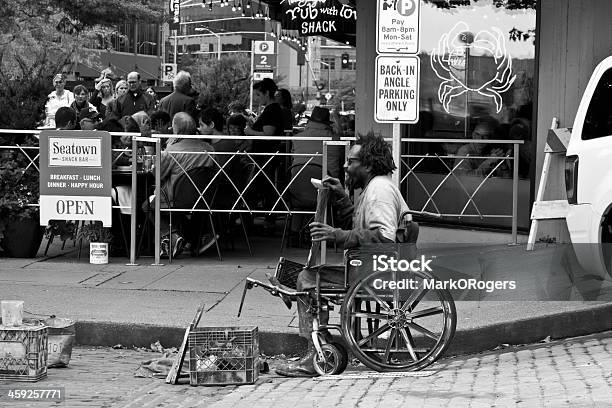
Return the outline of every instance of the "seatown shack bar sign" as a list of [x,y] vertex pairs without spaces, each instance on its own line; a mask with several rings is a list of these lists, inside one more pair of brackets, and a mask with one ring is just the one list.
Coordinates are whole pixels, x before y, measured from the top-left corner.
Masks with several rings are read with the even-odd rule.
[[355,33],[356,29],[356,11],[353,7],[341,3],[337,0],[281,0],[283,18],[282,23],[283,28],[298,30],[301,36],[310,36],[331,33]]
[[79,220],[102,221],[104,226],[111,226],[111,135],[106,131],[81,131],[47,130],[40,133],[40,225],[47,225],[50,220]]
[[418,56],[381,56],[376,57],[375,114],[375,120],[379,123],[417,123],[419,118],[419,75],[420,61]]

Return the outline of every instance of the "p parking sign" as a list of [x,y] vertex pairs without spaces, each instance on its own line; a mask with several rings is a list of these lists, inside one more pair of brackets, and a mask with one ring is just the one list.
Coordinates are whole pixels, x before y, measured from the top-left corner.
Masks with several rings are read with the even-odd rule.
[[177,73],[177,64],[171,63],[163,63],[161,64],[162,76],[162,81],[167,82],[172,82]]

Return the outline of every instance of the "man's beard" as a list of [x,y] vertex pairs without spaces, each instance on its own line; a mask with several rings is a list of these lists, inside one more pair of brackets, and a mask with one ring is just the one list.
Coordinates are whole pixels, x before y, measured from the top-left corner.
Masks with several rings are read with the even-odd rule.
[[359,182],[352,176],[351,176],[347,173],[345,173],[345,186],[348,192],[352,195],[355,189],[361,188],[359,186]]

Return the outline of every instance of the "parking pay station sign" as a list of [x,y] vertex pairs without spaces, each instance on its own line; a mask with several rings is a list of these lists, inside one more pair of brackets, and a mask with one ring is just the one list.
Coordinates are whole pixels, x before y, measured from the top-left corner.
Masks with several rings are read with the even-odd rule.
[[379,123],[417,123],[419,116],[419,77],[420,61],[418,56],[377,56],[376,61],[376,87],[375,110],[375,120]]
[[377,13],[377,53],[419,54],[420,0],[378,0]]

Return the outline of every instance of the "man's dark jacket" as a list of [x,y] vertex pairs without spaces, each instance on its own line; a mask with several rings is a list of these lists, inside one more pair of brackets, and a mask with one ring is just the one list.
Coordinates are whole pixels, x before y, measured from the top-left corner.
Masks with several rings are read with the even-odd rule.
[[176,113],[181,112],[185,112],[189,114],[195,118],[196,110],[196,105],[195,100],[191,97],[180,92],[175,90],[174,92],[167,96],[161,99],[159,109],[167,112],[172,119]]
[[136,92],[128,91],[126,94],[117,99],[116,106],[116,111],[113,109],[113,115],[119,119],[125,116],[130,116],[139,111],[144,111],[150,115],[154,109],[154,101],[152,97],[140,90]]

